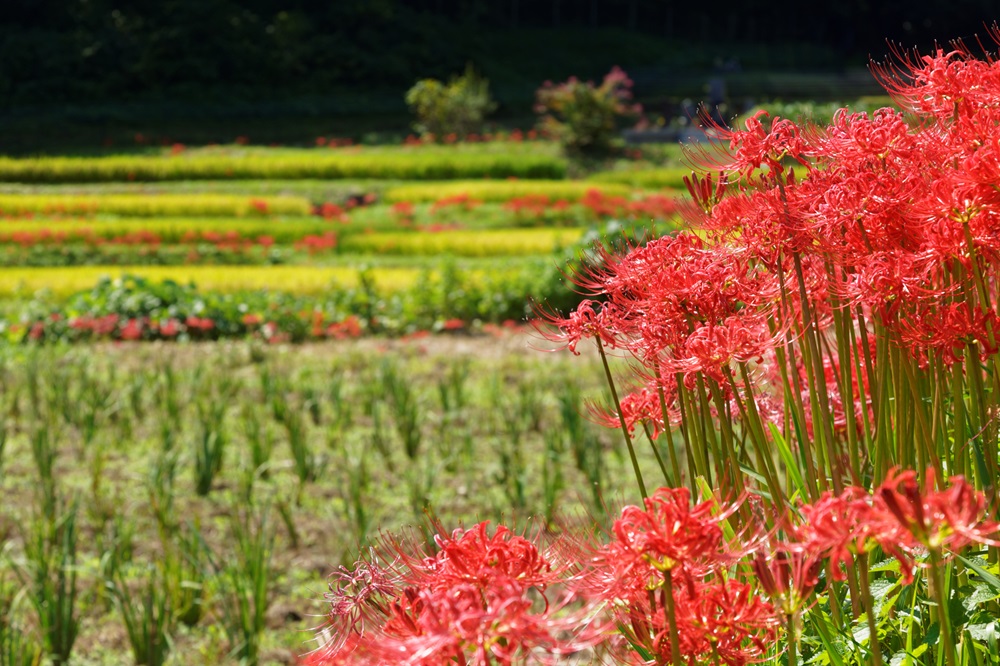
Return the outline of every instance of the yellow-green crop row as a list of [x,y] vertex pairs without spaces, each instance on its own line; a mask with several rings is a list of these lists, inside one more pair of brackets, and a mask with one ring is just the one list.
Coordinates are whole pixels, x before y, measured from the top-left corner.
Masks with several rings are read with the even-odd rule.
[[[349,267],[271,266],[83,266],[79,267],[14,268],[0,268],[0,296],[24,295],[45,290],[58,297],[63,297],[91,288],[103,277],[117,278],[125,274],[140,276],[154,281],[171,280],[182,283],[194,282],[199,288],[209,291],[234,292],[249,290],[266,290],[287,292],[305,295],[319,295],[332,289],[356,287],[358,283],[358,269]],[[421,269],[379,267],[372,269],[376,287],[381,292],[398,291],[412,286],[421,274]]]
[[460,230],[436,232],[407,232],[364,234],[356,234],[342,239],[340,249],[345,252],[414,256],[433,255],[448,255],[469,257],[522,256],[534,254],[546,254],[576,242],[584,235],[584,229],[564,229],[536,229]]
[[552,200],[562,199],[576,201],[582,198],[591,190],[597,190],[606,195],[628,195],[632,189],[629,185],[619,183],[597,184],[590,182],[547,180],[520,181],[516,180],[500,181],[470,181],[427,183],[400,186],[387,189],[384,195],[385,200],[391,202],[432,202],[453,197],[467,196],[471,199],[480,201],[499,202],[527,196],[546,196]]
[[683,181],[684,177],[691,175],[691,169],[684,167],[666,167],[651,169],[639,169],[601,172],[592,175],[588,178],[589,184],[599,183],[603,185],[612,184],[624,184],[635,188],[650,189],[660,189],[667,188],[686,191],[686,187]]
[[419,180],[486,177],[563,178],[566,173],[566,161],[554,155],[523,153],[471,153],[369,152],[359,150],[355,152],[332,151],[309,153],[202,154],[198,153],[160,156],[134,155],[91,157],[0,158],[0,182],[35,183],[74,183],[132,181],[278,179],[335,179],[358,178]]
[[103,220],[71,220],[0,221],[0,243],[6,238],[16,239],[16,234],[24,234],[28,237],[42,233],[65,237],[69,240],[91,238],[112,239],[140,233],[154,234],[161,243],[176,243],[188,240],[192,237],[202,238],[211,233],[223,235],[234,232],[241,238],[256,239],[262,236],[268,236],[277,244],[293,243],[308,235],[319,235],[332,230],[339,234],[341,230],[331,223],[315,217],[290,219],[219,218],[189,218],[131,219],[123,218]]
[[309,215],[311,211],[310,201],[302,197],[275,196],[269,197],[254,197],[219,194],[155,194],[61,195],[34,195],[0,194],[0,214],[10,216],[30,214],[85,216],[90,215],[112,215],[126,217],[177,217],[190,216],[223,217],[272,216],[300,216]]

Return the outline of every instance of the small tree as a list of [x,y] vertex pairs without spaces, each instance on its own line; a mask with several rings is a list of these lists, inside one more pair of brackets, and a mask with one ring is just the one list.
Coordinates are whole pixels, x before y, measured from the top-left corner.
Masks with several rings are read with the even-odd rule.
[[604,78],[600,86],[595,86],[592,81],[582,82],[573,77],[564,83],[555,85],[547,81],[536,93],[535,112],[541,115],[539,123],[541,129],[558,139],[569,156],[592,157],[609,154],[611,150],[619,119],[641,113],[641,105],[628,103],[632,97],[631,88],[633,84],[624,71],[615,66]]
[[463,137],[481,130],[485,117],[497,107],[490,95],[488,80],[479,76],[469,63],[463,75],[455,77],[447,84],[435,79],[424,79],[417,82],[406,94],[406,102],[417,118],[414,128],[424,136],[433,135],[438,141],[448,135]]

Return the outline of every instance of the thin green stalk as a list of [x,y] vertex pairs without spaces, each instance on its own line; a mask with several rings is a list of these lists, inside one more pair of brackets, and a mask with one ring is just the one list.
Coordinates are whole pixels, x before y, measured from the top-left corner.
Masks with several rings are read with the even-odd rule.
[[784,514],[785,500],[779,484],[771,453],[768,449],[768,441],[765,434],[752,392],[752,383],[745,363],[741,363],[740,368],[745,390],[747,394],[746,402],[740,397],[731,374],[727,368],[726,373],[733,387],[733,393],[742,418],[749,425],[750,437],[756,451],[760,470],[764,475],[773,501],[776,505],[779,513]]
[[728,476],[721,467],[723,459],[720,454],[716,431],[711,415],[708,397],[703,377],[700,373],[696,378],[695,385],[697,392],[696,396],[698,401],[698,425],[700,435],[706,454],[710,456],[715,465],[716,482],[721,488]]
[[797,662],[797,634],[794,613],[790,613],[786,615],[786,638],[788,659],[787,666],[796,666]]
[[862,601],[867,620],[869,634],[870,666],[879,666],[883,663],[878,635],[878,624],[874,608],[874,600],[871,592],[869,580],[869,557],[867,552],[861,552],[854,558],[858,569]]
[[663,476],[665,482],[668,486],[675,487],[677,483],[671,476],[666,467],[659,450],[648,423],[643,421],[643,429],[645,435]]
[[[803,459],[804,466],[808,472],[804,475],[809,492],[809,500],[818,499],[821,490],[826,490],[826,484],[824,476],[818,472],[812,457],[812,448],[806,441],[805,425],[806,421],[804,408],[801,401],[797,396],[801,396],[801,389],[797,372],[789,372],[788,366],[795,367],[794,354],[791,341],[786,335],[785,345],[775,347],[775,353],[780,371],[785,401],[786,410],[790,411],[795,430],[795,441],[799,443],[799,450]],[[785,438],[790,439],[786,431]]]
[[[658,362],[654,362],[654,369],[657,379],[657,390],[663,422],[663,431],[669,435],[670,443],[668,449],[675,486],[679,484],[682,477],[670,433],[670,421],[665,398],[661,377],[660,367]],[[659,456],[656,448],[654,445],[654,453],[655,451],[659,462]]]
[[834,446],[834,439],[831,419],[828,418],[830,401],[828,396],[817,338],[819,334],[810,303],[800,256],[797,254],[792,257],[798,283],[803,319],[803,358],[807,373],[810,397],[810,404],[813,417],[814,437],[821,438],[819,450],[824,451],[829,466],[834,492],[838,494],[843,491],[843,481],[838,458]]
[[642,478],[641,472],[630,435],[621,409],[621,405],[616,388],[602,343],[599,338],[596,338],[598,348],[619,420],[624,439],[626,444],[641,495],[644,500],[648,498],[646,488]]
[[671,649],[671,658],[673,666],[678,666],[682,663],[679,644],[679,634],[676,619],[671,573],[669,570],[664,572],[664,612],[666,620],[668,624]]
[[677,373],[676,378],[678,393],[678,402],[681,412],[681,430],[686,448],[686,456],[689,474],[688,482],[693,495],[696,491],[696,481],[700,470],[711,485],[712,477],[704,456],[704,447],[695,439],[698,434],[691,421],[693,409],[689,392],[683,383],[683,377]]
[[[717,382],[710,380],[709,385],[718,413],[724,453],[721,463],[728,465],[728,475],[737,496],[742,495],[745,489],[739,463],[736,454],[736,440],[732,425],[732,421],[728,413],[728,405]],[[720,490],[727,490],[721,479],[726,477],[720,477]]]
[[928,569],[932,591],[936,605],[942,643],[942,648],[945,653],[945,660],[948,666],[955,666],[956,660],[954,639],[948,610],[941,556],[939,549],[929,548],[930,567]]

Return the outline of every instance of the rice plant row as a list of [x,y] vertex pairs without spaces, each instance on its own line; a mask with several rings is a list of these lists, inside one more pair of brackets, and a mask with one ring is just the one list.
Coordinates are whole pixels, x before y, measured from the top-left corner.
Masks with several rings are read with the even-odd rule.
[[429,203],[452,198],[462,197],[483,202],[503,202],[526,196],[544,196],[554,200],[563,199],[569,201],[577,201],[585,197],[590,191],[595,190],[606,196],[629,196],[633,188],[628,184],[617,183],[597,184],[585,181],[538,180],[528,181],[510,180],[500,181],[478,180],[462,180],[451,182],[422,183],[402,185],[389,188],[384,192],[384,200],[391,202]]
[[9,218],[58,217],[85,218],[100,215],[109,216],[153,218],[160,217],[244,217],[305,216],[312,213],[310,201],[302,197],[282,196],[253,197],[227,194],[136,194],[71,195],[0,194],[0,215]]
[[[209,291],[233,292],[251,290],[271,290],[303,295],[323,293],[331,289],[352,287],[358,284],[358,268],[339,266],[191,266],[91,266],[24,268],[0,268],[0,294],[9,296],[44,290],[56,296],[66,296],[90,288],[102,278],[135,275],[156,281],[170,280],[182,283],[192,282]],[[393,291],[411,284],[420,273],[419,269],[397,268],[380,268],[370,271],[379,291]]]
[[[553,526],[587,511],[601,520],[605,504],[621,493],[626,461],[610,453],[608,438],[577,418],[593,385],[565,377],[566,364],[556,357],[526,359],[522,342],[502,339],[476,344],[458,339],[422,354],[423,340],[379,352],[377,345],[284,351],[251,345],[191,347],[178,353],[160,348],[94,348],[83,351],[5,349],[0,356],[0,481],[5,503],[0,529],[4,566],[0,568],[0,648],[6,663],[36,663],[40,655],[55,663],[227,664],[289,663],[317,646],[309,638],[324,599],[315,581],[348,562],[355,548],[377,539],[377,528],[415,525],[414,538],[430,538],[427,513],[450,523],[515,514]],[[578,482],[595,488],[594,494],[575,495],[566,489]],[[500,346],[513,352],[505,359],[482,350]],[[581,467],[580,446],[593,461]],[[543,381],[557,375],[566,381],[554,384]]]
[[147,182],[181,180],[302,179],[390,179],[423,180],[462,178],[565,178],[566,162],[558,157],[538,153],[390,152],[363,151],[349,153],[327,152],[299,153],[215,154],[167,155],[163,156],[125,155],[80,158],[68,157],[0,158],[0,182],[27,183]]

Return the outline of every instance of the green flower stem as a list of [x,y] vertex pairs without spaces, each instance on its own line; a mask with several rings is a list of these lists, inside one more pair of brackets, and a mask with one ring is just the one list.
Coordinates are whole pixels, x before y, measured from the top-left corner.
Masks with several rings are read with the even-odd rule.
[[599,338],[596,338],[598,348],[617,413],[622,431],[642,498],[645,500],[648,496],[634,448],[631,436],[629,434],[621,408],[621,404],[617,392],[615,384],[602,343]]
[[949,615],[940,552],[938,548],[929,548],[930,566],[928,570],[932,592],[937,608],[937,612],[940,629],[945,661],[948,666],[955,666],[956,661],[954,640]]
[[793,612],[786,615],[786,638],[788,659],[787,666],[796,666],[797,660],[797,642],[798,638],[795,623],[795,616]]
[[675,606],[673,595],[671,572],[669,570],[664,572],[664,611],[666,620],[668,624],[671,648],[671,657],[673,666],[680,666],[681,662],[681,658],[679,644],[679,634],[676,621]]
[[679,373],[675,376],[678,390],[678,402],[681,413],[681,430],[686,448],[686,453],[690,488],[693,494],[697,492],[696,480],[699,475],[705,476],[710,484],[712,483],[711,475],[707,462],[704,458],[704,449],[697,437],[698,435],[697,429],[693,427],[693,408],[690,395],[683,383],[683,378]]
[[874,607],[874,600],[870,590],[869,575],[869,558],[867,552],[862,552],[855,556],[859,577],[862,601],[867,619],[867,623],[869,630],[869,639],[870,661],[871,666],[881,666],[883,662],[878,635],[878,623]]
[[[661,380],[660,366],[658,362],[654,362],[654,369],[657,379],[657,390],[663,423],[663,430],[668,436],[670,443],[668,449],[674,481],[674,484],[679,486],[682,477],[673,444],[672,436],[670,433],[670,422],[663,388]],[[655,450],[659,461],[659,454],[654,446],[654,452]]]

